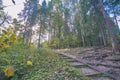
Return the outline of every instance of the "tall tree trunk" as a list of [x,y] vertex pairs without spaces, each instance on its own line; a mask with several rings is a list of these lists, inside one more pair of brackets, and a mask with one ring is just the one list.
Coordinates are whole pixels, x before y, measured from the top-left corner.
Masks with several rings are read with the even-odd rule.
[[100,28],[100,32],[102,37],[103,45],[106,46],[107,45],[104,32],[103,28],[100,24],[99,26]]
[[48,37],[48,44],[52,43],[51,42],[52,30],[50,23],[49,22],[50,27],[48,27],[49,29],[49,31],[48,34],[49,32]]
[[39,28],[39,35],[38,44],[38,48],[40,48],[41,36],[41,25]]
[[60,44],[61,40],[60,42],[61,34],[61,27],[59,27],[58,30],[58,37],[59,41],[58,45],[58,49],[60,49]]
[[102,1],[103,0],[98,0],[99,2],[99,6],[100,4],[101,11],[104,17],[106,24],[106,28],[108,29],[111,40],[112,47],[112,51],[115,53],[120,51],[119,50],[117,43],[117,39],[116,39],[114,31],[113,31],[111,22],[109,17],[104,9],[104,7]]
[[32,40],[32,29],[30,29],[29,36],[29,44],[28,42],[29,46],[29,48]]
[[26,29],[23,33],[23,42],[25,45],[25,41]]
[[42,28],[41,22],[42,24],[41,20],[41,16],[39,14],[39,21],[40,19],[39,25],[40,23],[39,30],[39,35],[38,42],[38,46],[36,47],[40,48],[41,36],[41,26]]
[[81,31],[82,32],[81,34],[82,40],[82,44],[84,48],[85,46],[85,40],[83,32]]

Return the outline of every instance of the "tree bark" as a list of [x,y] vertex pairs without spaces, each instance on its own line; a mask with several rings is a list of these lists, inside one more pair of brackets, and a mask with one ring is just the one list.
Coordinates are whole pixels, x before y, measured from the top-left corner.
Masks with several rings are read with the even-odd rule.
[[59,25],[58,30],[58,37],[59,41],[58,45],[58,49],[60,49],[60,44],[61,40],[60,42],[61,34],[61,27]]
[[105,37],[104,31],[101,25],[99,26],[100,28],[100,32],[102,37],[103,45],[106,46],[107,46],[106,40]]
[[84,34],[81,29],[81,33],[82,41],[82,46],[85,47],[85,41]]
[[40,48],[41,44],[40,46],[41,42],[41,25],[39,28],[39,35],[38,44],[38,48]]
[[112,50],[114,53],[119,52],[119,49],[117,44],[117,40],[115,36],[115,34],[112,28],[112,25],[110,19],[105,10],[103,5],[102,0],[98,0],[99,2],[100,8],[103,15],[106,23],[106,27],[108,30],[111,40]]
[[42,24],[41,20],[41,16],[39,14],[39,21],[40,19],[39,25],[40,23],[39,29],[39,33],[38,44],[38,48],[42,47],[41,46],[41,26],[42,28],[41,22]]

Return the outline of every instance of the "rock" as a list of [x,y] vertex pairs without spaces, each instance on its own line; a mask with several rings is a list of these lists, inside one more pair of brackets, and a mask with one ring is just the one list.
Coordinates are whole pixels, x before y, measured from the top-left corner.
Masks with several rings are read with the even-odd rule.
[[85,64],[78,62],[71,62],[70,65],[75,66],[84,66]]
[[115,55],[115,56],[106,57],[105,59],[107,60],[116,61],[120,61],[120,56],[119,55]]
[[109,67],[118,68],[120,69],[120,63],[109,61],[105,61],[99,64],[102,65]]
[[89,68],[80,68],[80,72],[81,72],[86,76],[93,76],[101,73],[97,71]]
[[96,68],[100,71],[104,73],[105,72],[109,71],[110,69],[110,68],[103,66],[96,66]]

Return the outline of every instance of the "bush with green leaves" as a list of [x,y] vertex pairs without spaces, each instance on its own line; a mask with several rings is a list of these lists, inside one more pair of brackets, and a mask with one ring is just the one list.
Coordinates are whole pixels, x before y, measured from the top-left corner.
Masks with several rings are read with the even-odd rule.
[[[75,69],[69,65],[58,55],[51,50],[45,48],[48,48],[48,42],[44,42],[42,45],[44,48],[40,48],[40,49],[33,47],[35,46],[33,43],[29,44],[29,47],[27,44],[23,44],[22,42],[22,38],[21,36],[17,36],[14,32],[12,27],[10,27],[6,30],[2,30],[2,33],[0,39],[0,76],[0,80],[57,80],[55,79],[61,80],[66,79],[71,80],[69,79],[76,80],[88,80],[84,76]],[[55,38],[53,43],[51,46],[54,48],[58,48],[59,40],[58,38]]]
[[2,32],[0,38],[0,47],[2,51],[3,49],[3,51],[10,47],[11,46],[15,45],[17,42],[17,37],[16,33],[13,32],[13,29],[10,25],[10,28],[9,26],[7,30],[2,30]]

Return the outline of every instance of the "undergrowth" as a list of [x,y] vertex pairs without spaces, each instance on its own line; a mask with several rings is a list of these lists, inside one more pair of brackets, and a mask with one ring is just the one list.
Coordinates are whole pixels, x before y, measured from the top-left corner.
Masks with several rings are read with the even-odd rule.
[[[88,78],[84,77],[80,72],[73,67],[69,67],[71,66],[67,64],[68,63],[64,61],[63,58],[62,58],[51,50],[47,49],[20,49],[12,48],[4,52],[1,52],[0,55],[0,80],[88,80]],[[8,72],[6,75],[5,68],[6,70],[10,67],[8,66],[12,66],[14,68],[15,72],[12,76],[8,77]]]

